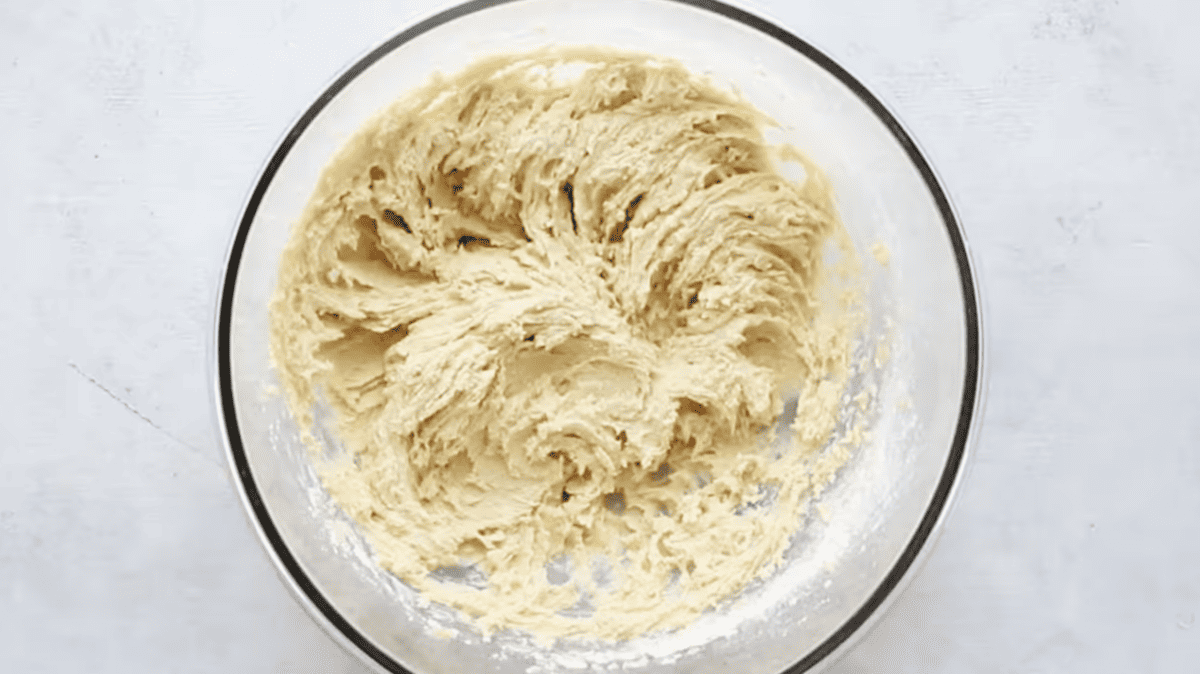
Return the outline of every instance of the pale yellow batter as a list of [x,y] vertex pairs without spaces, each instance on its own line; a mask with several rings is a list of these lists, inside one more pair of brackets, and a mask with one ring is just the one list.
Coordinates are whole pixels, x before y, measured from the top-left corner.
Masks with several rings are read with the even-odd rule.
[[[335,499],[362,527],[383,565],[432,600],[458,607],[484,631],[514,627],[545,637],[626,638],[685,625],[774,567],[801,520],[806,497],[828,480],[846,458],[846,447],[826,448],[838,418],[852,336],[842,302],[823,300],[825,244],[845,237],[815,166],[802,186],[785,180],[775,168],[783,153],[763,145],[761,113],[674,64],[633,54],[572,48],[484,60],[457,76],[437,79],[374,118],[329,165],[284,254],[272,315],[272,354],[298,420],[307,429],[319,395],[333,407],[346,454],[322,463],[322,480]],[[788,391],[801,395],[787,453],[771,440]]]

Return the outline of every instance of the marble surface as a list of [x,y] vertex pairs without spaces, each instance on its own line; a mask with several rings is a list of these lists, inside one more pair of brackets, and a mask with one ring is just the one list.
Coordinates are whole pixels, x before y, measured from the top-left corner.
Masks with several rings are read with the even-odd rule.
[[[984,3],[949,0],[760,2],[747,3],[828,52],[891,106],[921,142],[955,198],[982,277],[991,379],[978,448],[959,501],[933,554],[882,621],[832,672],[1004,673],[1194,671],[1200,652],[1200,420],[1194,392],[1200,377],[1200,51],[1193,38],[1200,5],[1184,1],[1051,0]],[[73,2],[0,3],[0,215],[9,254],[0,271],[5,296],[0,373],[0,667],[2,671],[364,673],[305,615],[277,578],[240,509],[212,417],[206,356],[216,286],[233,222],[260,165],[290,122],[339,70],[365,49],[441,3],[367,2],[346,7],[281,0],[256,3]]]

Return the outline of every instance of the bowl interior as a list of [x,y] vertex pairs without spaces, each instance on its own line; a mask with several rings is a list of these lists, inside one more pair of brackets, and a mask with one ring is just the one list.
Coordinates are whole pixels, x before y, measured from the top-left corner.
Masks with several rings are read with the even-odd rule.
[[[298,122],[267,166],[245,214],[231,254],[218,337],[223,415],[233,458],[249,507],[285,578],[331,633],[381,671],[537,672],[601,666],[649,672],[771,672],[808,670],[845,645],[897,585],[936,523],[960,466],[974,401],[978,353],[973,291],[961,238],[938,186],[909,140],[870,95],[819,53],[755,18],[725,7],[718,11],[667,0],[593,2],[523,0],[488,8],[474,2],[418,25],[392,39],[351,68]],[[368,545],[322,489],[277,386],[268,353],[268,303],[274,287],[280,253],[325,164],[368,117],[437,71],[449,74],[484,55],[527,50],[549,44],[603,45],[672,57],[717,83],[734,89],[780,124],[767,137],[797,146],[828,173],[842,218],[862,262],[869,318],[859,354],[863,361],[851,394],[866,391],[872,398],[864,413],[868,432],[857,452],[799,529],[784,568],[743,592],[738,601],[676,633],[613,645],[574,643],[545,647],[520,634],[501,633],[483,640],[443,607],[423,605],[417,594],[375,564]],[[872,253],[878,244],[887,250],[886,265]]]

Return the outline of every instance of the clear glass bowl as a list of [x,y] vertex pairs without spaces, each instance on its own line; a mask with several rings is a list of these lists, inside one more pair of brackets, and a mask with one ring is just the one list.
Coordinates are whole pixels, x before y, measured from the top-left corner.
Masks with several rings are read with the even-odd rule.
[[[931,543],[959,479],[978,415],[982,380],[980,312],[969,256],[958,222],[932,169],[894,116],[846,71],[808,44],[764,19],[709,0],[612,0],[602,1],[521,0],[499,4],[478,0],[447,10],[399,33],[354,63],[299,117],[267,162],[249,198],[229,251],[216,329],[215,357],[218,413],[246,510],[282,577],[313,616],[337,641],[379,672],[542,672],[604,669],[643,672],[808,672],[827,666],[882,610]],[[482,55],[527,50],[549,44],[604,45],[673,57],[722,85],[731,86],[782,125],[768,139],[797,146],[826,170],[840,213],[864,264],[869,318],[863,344],[885,346],[878,354],[863,350],[861,374],[853,387],[877,392],[868,411],[869,435],[818,502],[820,513],[800,522],[785,565],[767,580],[753,584],[732,604],[673,634],[615,644],[562,643],[546,648],[521,635],[504,632],[484,640],[443,607],[424,605],[412,590],[376,565],[369,547],[320,486],[277,385],[268,354],[268,305],[276,280],[279,255],[326,162],[369,116],[436,72],[453,73]],[[888,250],[887,265],[871,256],[877,243]]]

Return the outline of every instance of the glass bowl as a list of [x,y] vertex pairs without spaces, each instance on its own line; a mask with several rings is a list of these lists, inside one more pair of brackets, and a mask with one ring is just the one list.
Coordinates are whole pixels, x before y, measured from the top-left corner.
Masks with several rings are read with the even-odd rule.
[[[355,62],[297,119],[268,160],[248,199],[229,251],[215,334],[216,403],[229,457],[247,511],[279,573],[308,611],[341,645],[379,672],[531,672],[586,671],[756,673],[817,671],[836,659],[884,608],[928,548],[956,489],[976,424],[982,383],[981,329],[976,286],[962,230],[931,167],[895,117],[852,76],[809,44],[758,16],[709,0],[477,1],[444,11],[402,31]],[[322,488],[277,383],[268,352],[268,308],[283,247],[328,160],[371,115],[437,72],[453,73],[485,54],[526,51],[550,44],[600,45],[668,56],[740,94],[779,123],[767,140],[793,144],[824,169],[863,268],[867,319],[851,394],[871,391],[864,441],[800,523],[781,569],[746,588],[736,600],[676,632],[615,643],[563,642],[543,646],[523,633],[503,632],[485,638],[460,621],[452,610],[426,601],[376,564],[368,544]]]

